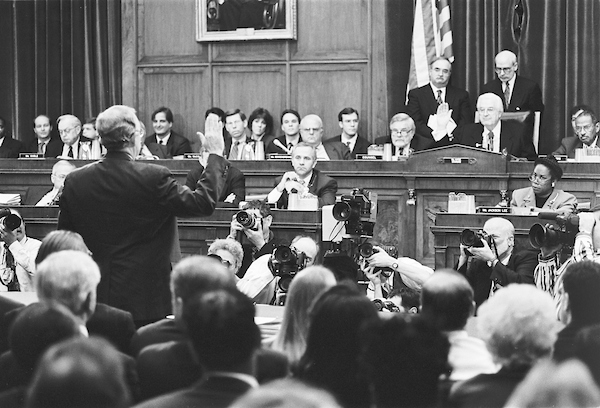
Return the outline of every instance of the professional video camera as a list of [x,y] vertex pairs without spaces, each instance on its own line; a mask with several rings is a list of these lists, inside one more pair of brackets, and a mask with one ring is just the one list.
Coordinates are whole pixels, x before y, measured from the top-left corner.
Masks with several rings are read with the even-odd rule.
[[236,213],[235,217],[238,223],[240,223],[244,228],[254,230],[259,230],[260,226],[259,222],[259,218],[252,213],[247,211],[242,210]]
[[553,247],[560,244],[571,248],[574,244],[576,235],[579,231],[579,217],[573,214],[569,215],[564,215],[552,212],[542,212],[538,214],[538,218],[555,221],[558,225],[557,226],[550,224],[543,225],[539,223],[534,224],[529,231],[529,240],[532,246],[537,249],[544,247]]
[[[482,248],[484,245],[483,241],[487,242],[489,247],[496,253],[495,243],[491,236],[490,236],[483,231],[474,231],[470,229],[464,229],[460,235],[460,243],[465,246],[468,247]],[[469,256],[472,256],[472,253],[465,249],[465,253]]]
[[21,219],[18,215],[11,213],[10,208],[0,208],[0,224],[8,230],[13,231],[18,228],[21,224]]
[[345,224],[346,233],[351,236],[373,236],[373,229],[376,221],[377,207],[377,194],[363,189],[354,188],[351,195],[341,195],[341,202],[336,203],[333,208],[333,217],[338,221],[343,221]]
[[280,278],[278,282],[278,286],[281,292],[287,292],[291,283],[295,275],[306,266],[305,253],[298,253],[290,247],[281,245],[275,248],[268,262],[269,267],[273,275]]

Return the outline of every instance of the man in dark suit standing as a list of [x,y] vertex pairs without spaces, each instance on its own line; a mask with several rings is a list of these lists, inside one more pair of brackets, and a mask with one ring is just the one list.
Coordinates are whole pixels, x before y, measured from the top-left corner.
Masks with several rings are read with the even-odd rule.
[[292,149],[291,162],[294,170],[287,172],[282,176],[278,177],[275,182],[276,186],[268,195],[267,200],[270,203],[277,203],[278,208],[288,208],[289,194],[294,191],[300,196],[304,197],[309,196],[313,196],[318,198],[318,206],[335,204],[337,189],[337,181],[315,169],[317,162],[316,153],[314,148],[306,143],[300,142]]
[[482,88],[481,93],[494,93],[504,100],[504,112],[536,111],[543,112],[544,108],[540,86],[534,81],[516,74],[518,67],[517,56],[512,52],[508,50],[503,50],[496,55],[495,60],[495,71],[498,78],[487,83]]
[[358,134],[359,118],[358,111],[350,107],[342,109],[338,115],[339,126],[342,130],[342,134],[326,140],[322,143],[325,145],[332,143],[340,142],[344,144],[349,148],[351,157],[352,160],[356,159],[356,154],[366,154],[371,143],[365,138]]
[[21,151],[22,151],[23,147],[21,142],[11,137],[6,129],[6,123],[4,119],[0,117],[0,158],[18,158]]
[[51,133],[52,129],[50,118],[45,115],[39,115],[34,120],[34,132],[36,136],[33,140],[25,146],[25,151],[33,153],[39,153],[43,154],[45,158],[55,158],[61,154],[63,145],[60,139],[52,137]]
[[323,143],[323,123],[320,117],[314,114],[308,114],[300,121],[300,134],[302,141],[313,147],[316,151],[317,159],[322,160],[349,160],[351,157],[350,151],[347,146],[340,142],[333,142],[326,144]]
[[502,99],[498,96],[492,93],[487,93],[479,96],[477,103],[477,109],[479,113],[480,123],[471,124],[460,127],[455,131],[455,141],[460,144],[475,147],[482,148],[486,150],[499,153],[505,151],[509,154],[529,160],[535,160],[537,157],[531,138],[526,135],[524,127],[519,123],[515,121],[501,121],[500,118],[503,112],[503,106]]
[[433,147],[445,146],[451,143],[454,129],[458,126],[473,123],[474,113],[471,107],[468,91],[449,85],[452,67],[450,61],[443,57],[439,57],[430,63],[429,71],[430,83],[421,87],[411,90],[408,95],[407,113],[413,118],[417,127],[417,134],[430,138],[435,142]]
[[402,157],[408,157],[413,152],[427,149],[433,147],[434,143],[431,139],[420,136],[415,133],[416,128],[415,123],[411,117],[404,113],[398,113],[391,118],[390,123],[390,136],[383,136],[376,139],[374,144],[385,144],[390,143],[394,146],[393,156],[397,158]]
[[173,121],[173,113],[168,107],[160,107],[152,113],[152,122],[155,133],[147,138],[146,137],[145,143],[151,153],[161,159],[171,159],[176,156],[181,156],[185,153],[190,153],[192,150],[188,139],[172,131]]
[[221,157],[223,150],[223,139],[215,121],[207,121],[206,136],[202,135],[203,146],[210,154],[205,170],[194,191],[178,184],[168,169],[162,166],[134,161],[141,146],[141,126],[133,108],[117,105],[102,112],[97,118],[96,125],[107,153],[104,159],[70,173],[66,178],[60,205],[58,228],[80,232],[99,265],[103,277],[98,288],[98,301],[132,312],[138,326],[163,318],[171,311],[169,276],[171,269],[170,254],[175,245],[176,217],[209,215],[213,212],[226,180],[229,163]]

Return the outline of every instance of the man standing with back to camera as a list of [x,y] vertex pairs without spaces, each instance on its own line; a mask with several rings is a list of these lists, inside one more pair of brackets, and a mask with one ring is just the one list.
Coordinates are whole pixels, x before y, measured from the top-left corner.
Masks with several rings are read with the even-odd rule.
[[205,170],[194,191],[178,184],[168,169],[158,165],[136,162],[135,158],[141,147],[140,123],[133,108],[116,104],[98,115],[96,127],[108,152],[104,159],[78,169],[67,176],[60,202],[59,229],[71,230],[81,234],[101,269],[102,278],[97,291],[99,301],[131,312],[138,326],[158,320],[170,313],[169,275],[171,270],[170,256],[176,230],[176,217],[209,215],[213,212],[226,179],[229,163],[221,157],[223,150],[223,139],[215,122],[207,123],[206,136],[202,137],[203,146],[210,154]]

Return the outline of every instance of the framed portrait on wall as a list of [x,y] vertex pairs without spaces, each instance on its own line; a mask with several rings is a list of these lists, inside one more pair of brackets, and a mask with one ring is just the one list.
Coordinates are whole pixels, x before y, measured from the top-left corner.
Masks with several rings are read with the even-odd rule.
[[197,41],[202,42],[258,40],[287,39],[297,39],[296,26],[296,0],[196,0],[197,28]]

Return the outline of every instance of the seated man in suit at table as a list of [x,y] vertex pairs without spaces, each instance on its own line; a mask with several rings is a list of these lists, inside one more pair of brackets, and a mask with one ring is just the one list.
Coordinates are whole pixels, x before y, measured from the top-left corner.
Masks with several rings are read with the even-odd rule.
[[561,142],[561,146],[552,153],[555,155],[566,155],[571,158],[575,158],[575,150],[580,149],[599,148],[600,144],[598,140],[598,135],[600,131],[600,124],[597,117],[593,111],[589,110],[580,110],[573,115],[574,119],[572,123],[576,136],[566,137]]
[[323,123],[320,117],[314,114],[308,114],[300,121],[300,134],[303,141],[309,145],[315,148],[317,157],[320,160],[349,160],[351,157],[350,151],[347,146],[340,142],[333,142],[326,144],[323,143]]
[[247,119],[244,113],[239,108],[225,112],[225,128],[228,133],[225,137],[224,141],[225,143],[224,156],[230,160],[243,160],[246,146],[251,146],[251,132],[247,127]]
[[439,57],[430,62],[429,71],[430,84],[411,90],[408,95],[408,103],[405,111],[412,117],[416,124],[418,134],[431,139],[435,143],[433,147],[445,146],[451,144],[453,131],[456,127],[472,123],[474,115],[470,103],[470,98],[467,91],[448,84],[453,70],[450,61],[443,57]]
[[495,217],[487,220],[484,225],[482,231],[483,238],[481,239],[482,247],[460,245],[460,256],[456,270],[466,277],[474,291],[474,298],[477,308],[496,291],[501,289],[511,283],[521,283],[534,284],[534,270],[538,262],[537,256],[539,252],[529,249],[515,251],[514,226],[509,220],[499,217]]
[[53,184],[53,188],[40,199],[34,206],[46,206],[57,205],[64,185],[64,181],[67,175],[73,171],[77,167],[67,160],[59,160],[53,165],[52,169],[51,180]]
[[292,149],[297,143],[302,141],[299,131],[301,118],[299,113],[295,110],[291,109],[285,109],[281,115],[281,128],[284,134],[271,141],[267,147],[266,145],[266,153],[268,154],[272,153],[279,154],[290,154]]
[[288,208],[289,195],[295,191],[299,197],[314,197],[318,198],[318,206],[335,204],[337,189],[337,181],[315,169],[317,162],[316,153],[314,148],[306,143],[300,142],[293,148],[291,156],[291,162],[294,169],[277,178],[275,182],[276,186],[268,195],[267,200],[270,203],[277,203],[278,208]]
[[[245,182],[245,176],[240,170],[233,166],[229,166],[224,187],[219,197],[219,202],[216,206],[223,207],[235,207],[237,208],[240,202],[245,200],[246,193]],[[208,159],[208,154],[203,151],[199,166],[188,172],[185,185],[189,187],[191,190],[195,190],[196,186],[202,175]]]
[[90,141],[81,135],[82,129],[82,125],[80,119],[73,115],[69,114],[61,115],[57,120],[57,128],[63,144],[61,154],[57,157],[64,159],[88,159],[87,153],[88,151],[83,147],[84,143],[88,143]]
[[434,143],[432,140],[421,136],[415,133],[416,129],[414,120],[408,115],[404,113],[398,113],[391,118],[390,123],[390,136],[383,136],[375,139],[375,144],[380,145],[390,143],[394,146],[393,153],[393,157],[408,157],[413,152],[427,149],[433,147]]
[[145,143],[151,153],[161,159],[171,159],[177,156],[181,156],[185,153],[190,153],[192,150],[188,139],[172,131],[173,121],[173,112],[168,108],[163,106],[159,108],[152,113],[152,122],[155,133],[146,138]]
[[12,138],[7,130],[6,121],[0,116],[0,158],[18,158],[23,149],[22,143],[18,140]]
[[469,124],[456,129],[455,134],[455,142],[463,145],[475,147],[494,152],[505,152],[511,155],[529,160],[535,160],[537,155],[530,137],[527,137],[523,126],[519,123],[515,121],[501,121],[500,119],[504,109],[502,99],[498,96],[492,93],[487,93],[479,96],[477,103],[477,109],[479,113],[480,123]]
[[340,111],[338,115],[339,126],[342,130],[341,135],[328,139],[323,142],[326,145],[330,143],[342,142],[344,144],[350,149],[351,159],[355,159],[357,154],[366,154],[370,143],[367,139],[358,134],[359,120],[359,115],[357,110],[351,107],[347,107]]
[[25,151],[33,153],[38,153],[43,154],[43,157],[48,158],[54,158],[58,156],[62,153],[62,144],[60,139],[51,136],[52,127],[50,119],[47,115],[39,115],[34,120],[34,132],[36,136],[30,143],[25,146]]

